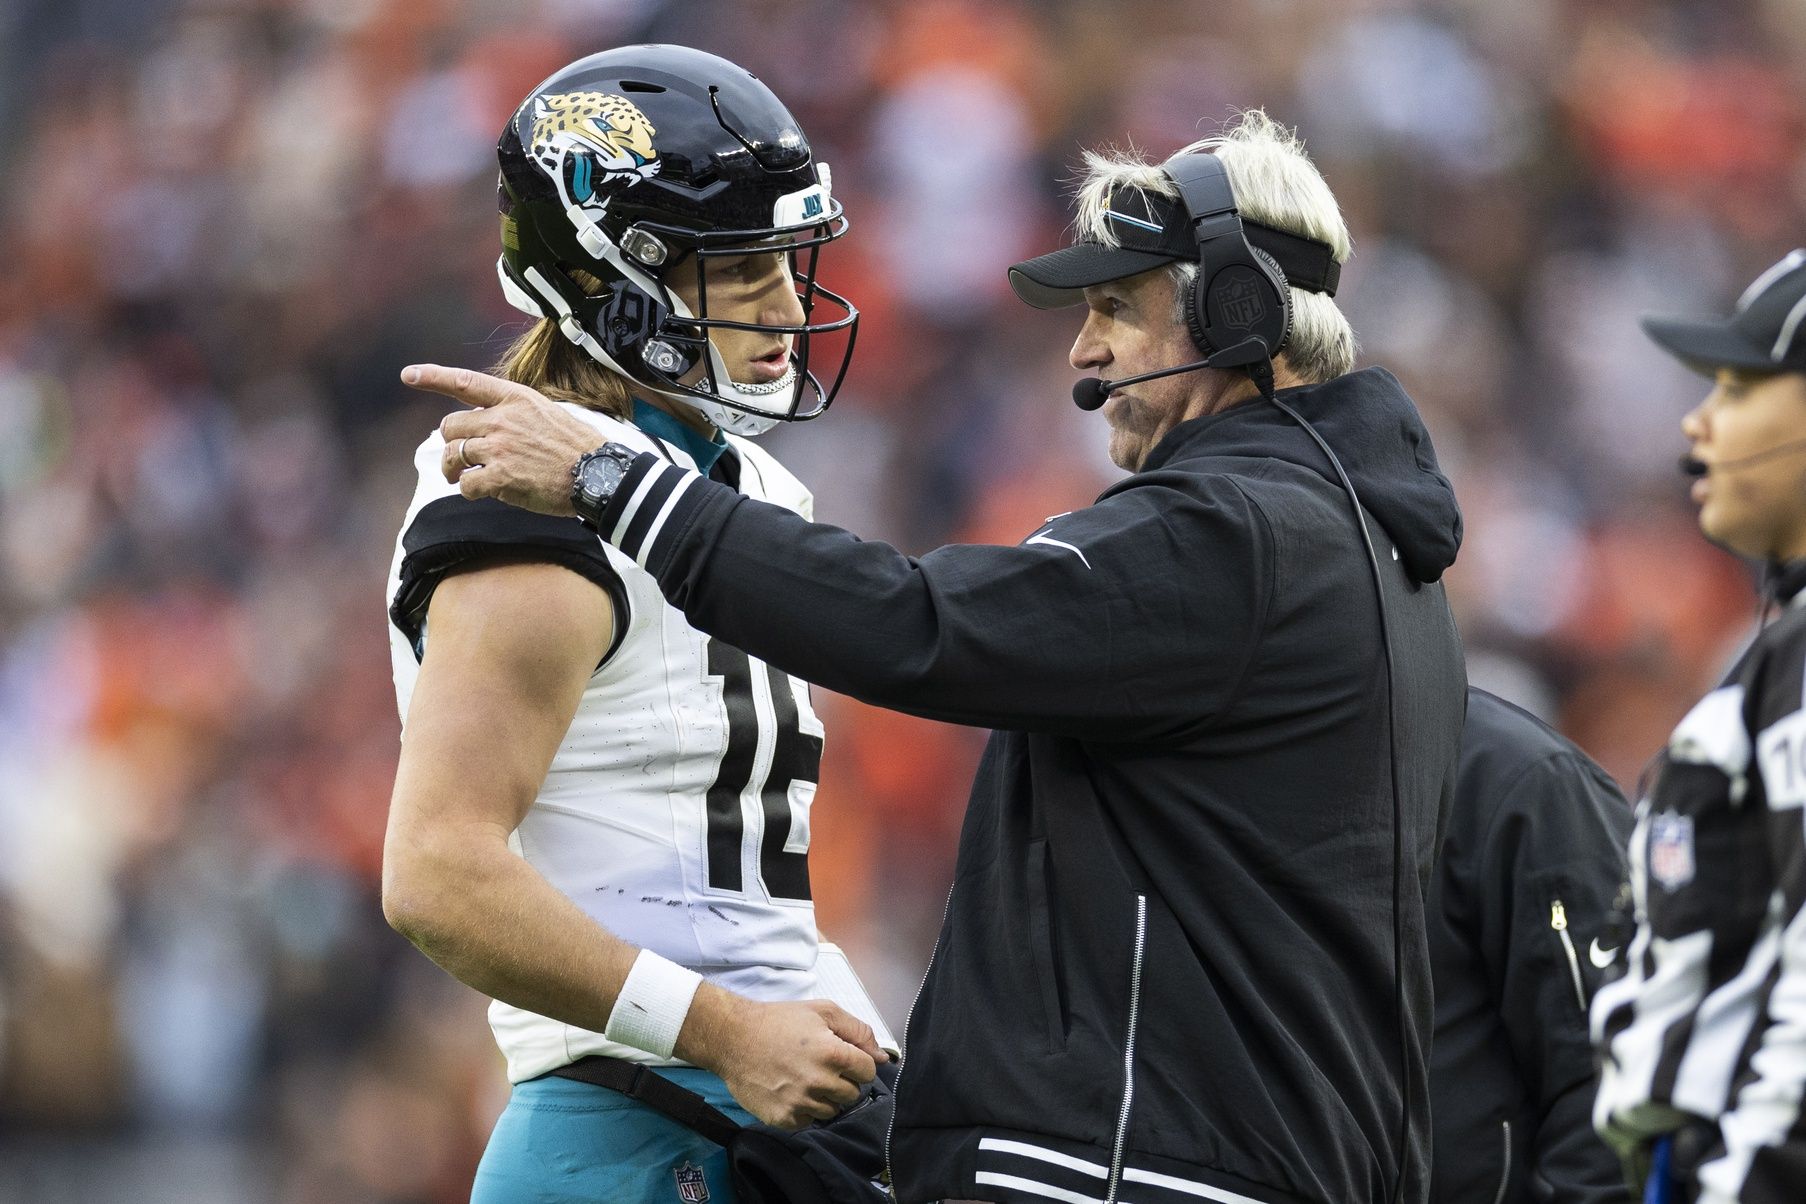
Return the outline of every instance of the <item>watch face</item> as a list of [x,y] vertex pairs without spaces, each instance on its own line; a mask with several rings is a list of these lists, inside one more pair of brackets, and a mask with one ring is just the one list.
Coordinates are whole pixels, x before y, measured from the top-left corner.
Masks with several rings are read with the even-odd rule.
[[617,454],[605,453],[587,458],[580,475],[579,489],[585,497],[597,503],[606,502],[618,488],[630,464]]
[[601,501],[611,496],[620,479],[620,470],[609,458],[598,458],[586,464],[581,483],[582,492],[591,499]]

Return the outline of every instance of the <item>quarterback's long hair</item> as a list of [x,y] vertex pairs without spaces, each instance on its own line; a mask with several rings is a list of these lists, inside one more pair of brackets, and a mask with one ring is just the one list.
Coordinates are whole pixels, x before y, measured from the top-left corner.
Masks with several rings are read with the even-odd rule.
[[[529,386],[552,400],[576,403],[624,421],[630,420],[632,402],[629,383],[619,374],[595,361],[583,350],[565,338],[554,321],[542,318],[512,342],[492,369],[492,374]],[[570,276],[587,294],[601,291],[601,280],[579,270],[570,270]]]

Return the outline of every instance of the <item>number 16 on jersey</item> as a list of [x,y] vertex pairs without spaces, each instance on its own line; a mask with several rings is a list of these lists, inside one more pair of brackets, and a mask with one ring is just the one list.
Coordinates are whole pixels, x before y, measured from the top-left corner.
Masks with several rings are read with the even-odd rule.
[[[743,847],[756,840],[756,864],[766,895],[775,900],[807,901],[811,898],[807,859],[809,838],[807,803],[792,809],[791,798],[796,783],[818,784],[823,742],[820,736],[803,731],[791,677],[729,645],[710,638],[707,649],[707,673],[721,679],[728,735],[720,766],[706,796],[706,840],[708,885],[712,889],[745,893]],[[747,831],[741,801],[750,787],[760,802],[761,830]]]

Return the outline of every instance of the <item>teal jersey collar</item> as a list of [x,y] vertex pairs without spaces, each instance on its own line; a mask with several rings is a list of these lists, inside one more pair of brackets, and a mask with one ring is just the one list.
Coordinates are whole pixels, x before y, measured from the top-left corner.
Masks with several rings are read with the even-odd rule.
[[717,430],[711,439],[687,426],[671,415],[637,397],[633,399],[632,423],[649,435],[677,446],[693,459],[699,472],[707,476],[727,448],[724,435]]

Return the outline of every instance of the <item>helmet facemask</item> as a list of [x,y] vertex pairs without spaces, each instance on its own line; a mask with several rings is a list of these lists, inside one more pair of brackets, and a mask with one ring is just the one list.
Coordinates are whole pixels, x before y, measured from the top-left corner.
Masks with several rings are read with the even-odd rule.
[[[849,227],[825,164],[810,162],[804,142],[775,151],[778,170],[761,165],[774,155],[739,155],[713,187],[707,174],[722,167],[721,149],[712,154],[713,167],[698,171],[695,156],[681,159],[628,97],[589,90],[555,97],[556,109],[531,96],[502,144],[502,288],[516,308],[557,322],[564,336],[599,363],[668,399],[691,406],[724,431],[756,436],[780,422],[804,422],[825,412],[846,377],[859,310],[817,281],[821,249]],[[721,288],[712,308],[709,268],[725,259],[768,252],[785,253],[802,320],[792,326],[722,315]],[[789,347],[789,373],[768,384],[738,382],[713,335],[730,330],[780,339]],[[754,143],[731,130],[712,89],[713,134],[736,137],[735,152]],[[694,304],[673,286],[695,272]],[[600,279],[600,292],[584,291],[574,272]],[[822,335],[844,346],[816,355]],[[818,303],[828,311],[816,321]]]
[[[818,283],[821,248],[844,234],[849,224],[839,204],[813,188],[806,196],[785,198],[799,216],[806,205],[814,206],[811,215],[758,230],[722,230],[699,233],[663,223],[641,221],[627,231],[618,260],[656,302],[662,317],[643,340],[636,340],[642,372],[633,376],[672,398],[694,406],[719,427],[738,434],[759,434],[781,421],[806,421],[824,413],[844,380],[856,336],[858,312],[845,298]],[[749,255],[780,254],[803,321],[795,324],[743,320],[724,314],[726,289],[714,267]],[[722,351],[717,331],[767,336],[788,346],[788,370],[784,376],[764,384],[737,380]],[[818,338],[843,334],[827,357],[818,355]],[[648,259],[656,260],[657,275],[640,267]],[[679,289],[677,280],[694,281],[694,289]],[[814,366],[826,360],[828,369],[819,374]]]

